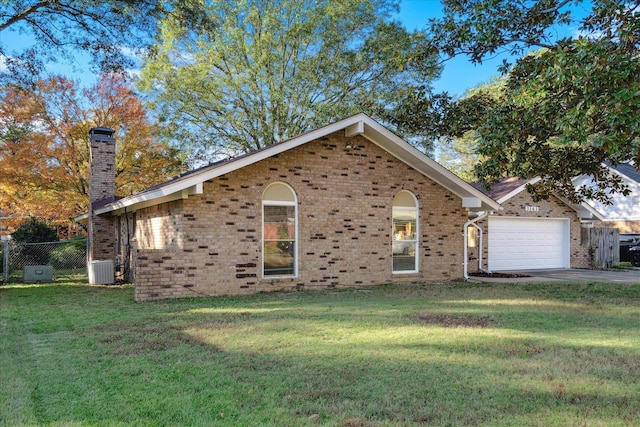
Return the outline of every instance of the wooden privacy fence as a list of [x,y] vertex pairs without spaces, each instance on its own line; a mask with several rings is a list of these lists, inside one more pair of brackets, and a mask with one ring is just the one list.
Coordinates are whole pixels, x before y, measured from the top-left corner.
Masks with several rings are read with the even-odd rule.
[[592,268],[604,269],[619,265],[620,261],[620,254],[619,233],[617,228],[583,228],[581,241],[583,246],[588,246],[591,257]]

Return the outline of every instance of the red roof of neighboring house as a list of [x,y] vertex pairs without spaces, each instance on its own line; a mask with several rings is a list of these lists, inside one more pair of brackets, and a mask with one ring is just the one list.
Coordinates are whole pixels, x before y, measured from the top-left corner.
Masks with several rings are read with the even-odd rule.
[[476,182],[471,183],[472,186],[486,195],[490,197],[494,200],[498,200],[520,187],[526,184],[532,180],[527,179],[523,179],[515,177],[511,177],[509,178],[505,178],[500,181],[496,183],[488,190],[481,185],[480,183]]

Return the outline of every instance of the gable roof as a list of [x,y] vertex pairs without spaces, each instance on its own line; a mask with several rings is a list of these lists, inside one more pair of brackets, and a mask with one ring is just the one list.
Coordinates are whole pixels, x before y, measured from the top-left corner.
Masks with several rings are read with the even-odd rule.
[[[610,164],[606,164],[614,173],[620,175],[623,181],[628,187],[630,194],[626,195],[619,193],[610,193],[611,200],[611,204],[606,204],[597,200],[589,200],[585,203],[592,209],[598,212],[603,221],[640,221],[640,172],[633,163],[621,163],[616,166]],[[592,185],[592,179],[588,176],[583,175],[578,177],[573,181],[576,187],[583,185],[587,186]]]
[[111,212],[118,213],[137,210],[146,207],[188,197],[195,194],[202,194],[204,182],[305,144],[312,141],[343,129],[347,137],[361,135],[409,166],[441,185],[462,199],[462,206],[479,210],[500,210],[499,204],[433,160],[365,114],[358,114],[348,118],[253,152],[206,166],[186,173],[178,177],[158,185],[150,187],[138,193],[115,201],[94,210],[97,215]]
[[616,166],[609,165],[609,167],[621,174],[625,176],[629,179],[636,182],[636,183],[640,183],[640,171],[633,164],[629,163],[621,163]]
[[526,184],[536,182],[540,179],[530,180],[514,177],[506,178],[496,183],[489,189],[487,189],[477,182],[470,183],[473,186],[484,194],[501,203],[507,200],[520,192],[526,188]]
[[[508,200],[526,190],[526,185],[532,185],[540,181],[539,177],[531,179],[525,179],[514,177],[505,178],[495,184],[488,190],[483,187],[477,182],[472,183],[473,186],[483,192],[494,200],[501,204],[505,203]],[[600,213],[587,203],[575,204],[561,197],[556,196],[557,198],[577,212],[579,218],[584,219],[591,219],[595,218],[601,220],[603,219]]]

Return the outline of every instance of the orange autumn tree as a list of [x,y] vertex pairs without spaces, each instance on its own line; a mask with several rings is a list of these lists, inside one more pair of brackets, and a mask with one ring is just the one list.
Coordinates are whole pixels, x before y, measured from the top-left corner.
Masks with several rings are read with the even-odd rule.
[[[86,211],[88,200],[88,132],[94,126],[110,127],[116,131],[116,194],[125,196],[165,180],[181,171],[184,165],[183,159],[178,151],[159,138],[159,127],[148,118],[147,113],[126,77],[120,74],[104,74],[95,86],[79,93],[74,82],[58,75],[38,82],[33,88],[5,87],[0,89],[0,209],[5,215],[12,214],[18,222],[26,217],[39,217],[55,224],[68,223],[70,218]],[[16,224],[5,224],[14,228]]]

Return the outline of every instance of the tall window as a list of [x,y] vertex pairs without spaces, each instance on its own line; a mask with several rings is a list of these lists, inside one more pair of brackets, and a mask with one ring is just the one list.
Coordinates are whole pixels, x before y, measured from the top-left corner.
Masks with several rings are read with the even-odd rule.
[[284,277],[297,275],[297,202],[295,192],[287,185],[283,183],[275,183],[268,186],[263,195],[263,276],[268,277]]
[[411,192],[405,191],[398,192],[393,200],[392,215],[392,247],[393,273],[410,273],[419,271],[417,262],[418,256],[418,206],[416,198]]

